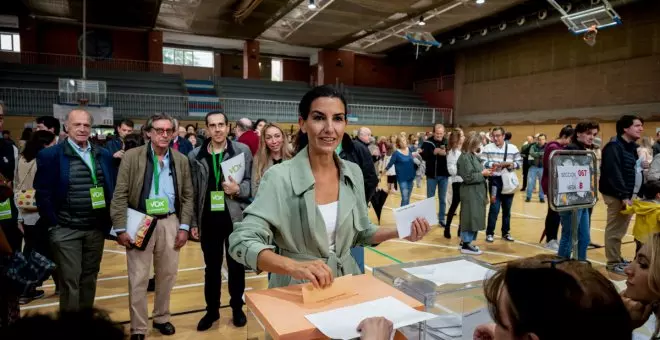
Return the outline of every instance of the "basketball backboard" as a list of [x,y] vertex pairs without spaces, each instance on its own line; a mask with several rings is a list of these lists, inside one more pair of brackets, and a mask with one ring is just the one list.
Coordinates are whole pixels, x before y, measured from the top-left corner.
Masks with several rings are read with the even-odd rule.
[[419,54],[419,50],[420,46],[425,47],[427,51],[432,47],[440,47],[443,45],[436,40],[430,32],[414,30],[410,30],[405,33],[404,38],[416,47],[416,58]]
[[599,30],[605,28],[621,24],[621,18],[611,5],[607,0],[601,0],[601,4],[582,11],[576,11],[569,14],[558,0],[546,0],[562,14],[561,19],[573,34],[583,34],[587,32],[593,27]]

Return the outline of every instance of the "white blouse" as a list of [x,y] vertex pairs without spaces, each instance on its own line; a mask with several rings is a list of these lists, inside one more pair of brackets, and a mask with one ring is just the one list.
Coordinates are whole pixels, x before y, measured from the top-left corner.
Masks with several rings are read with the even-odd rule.
[[453,183],[463,182],[463,179],[457,175],[457,161],[461,154],[461,151],[452,149],[448,152],[446,157],[447,159],[447,165],[448,171],[450,175],[450,182]]
[[318,207],[324,220],[326,226],[326,230],[330,246],[330,250],[334,252],[335,250],[336,227],[338,215],[338,200],[324,205],[318,205]]

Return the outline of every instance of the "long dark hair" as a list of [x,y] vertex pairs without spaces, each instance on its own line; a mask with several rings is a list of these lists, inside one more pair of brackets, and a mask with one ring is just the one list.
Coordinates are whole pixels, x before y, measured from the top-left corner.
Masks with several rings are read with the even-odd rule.
[[26,143],[22,155],[25,160],[29,162],[36,158],[37,154],[48,145],[49,145],[54,141],[56,136],[51,132],[46,130],[42,130],[33,132],[32,136]]
[[[317,86],[306,93],[300,101],[298,108],[299,117],[307,121],[313,101],[319,98],[339,98],[345,107],[346,114],[348,114],[348,103],[343,94],[343,93],[331,85],[324,85],[322,86]],[[308,139],[307,134],[299,130],[295,145],[295,152],[296,154],[308,145]]]

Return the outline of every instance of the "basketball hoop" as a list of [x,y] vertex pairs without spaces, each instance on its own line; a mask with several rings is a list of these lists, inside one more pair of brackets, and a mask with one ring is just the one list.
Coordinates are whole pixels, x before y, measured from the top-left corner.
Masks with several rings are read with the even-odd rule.
[[78,101],[80,105],[80,106],[84,107],[88,105],[89,99],[85,98],[80,98]]
[[592,25],[583,36],[583,40],[584,40],[586,44],[593,47],[596,43],[596,38],[598,31],[597,27],[596,25]]

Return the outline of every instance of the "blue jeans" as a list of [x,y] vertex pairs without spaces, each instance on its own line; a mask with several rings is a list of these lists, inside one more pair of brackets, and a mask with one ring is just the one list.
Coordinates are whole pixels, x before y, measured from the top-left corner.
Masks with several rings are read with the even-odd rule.
[[427,198],[435,197],[436,185],[438,189],[439,209],[438,217],[441,225],[444,226],[445,224],[446,202],[446,196],[448,184],[448,176],[439,176],[434,178],[427,177]]
[[[515,194],[509,194],[505,195],[501,193],[501,186],[498,186],[496,190],[496,197],[495,202],[490,204],[488,216],[486,235],[494,235],[497,219],[500,211],[500,207],[502,207],[502,237],[510,233],[510,219],[512,202]],[[488,183],[492,186],[492,181]],[[499,181],[501,185],[501,178]],[[491,197],[493,194],[491,191]]]
[[412,193],[413,185],[414,180],[410,180],[408,181],[399,181],[399,186],[401,197],[401,206],[407,206],[410,202],[410,198]]
[[362,273],[366,272],[365,271],[364,262],[364,248],[360,246],[352,248],[351,249],[350,251],[352,256],[355,260]]
[[545,196],[542,188],[540,184],[542,176],[543,171],[542,167],[531,166],[528,171],[527,199],[530,200],[532,197],[533,190],[536,188],[536,183],[538,178],[539,186],[539,199],[544,201]]
[[460,236],[463,243],[468,244],[475,240],[477,236],[477,232],[471,231],[461,231],[461,235]]
[[[578,233],[578,252],[577,256],[578,260],[586,260],[587,256],[587,249],[590,243],[590,234],[589,209],[577,209]],[[558,255],[565,258],[570,258],[572,251],[572,211],[565,212],[561,212],[560,215],[562,227],[561,230],[561,237],[558,251]]]

